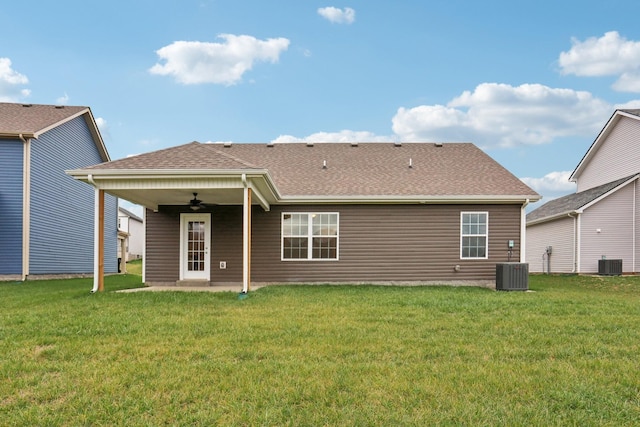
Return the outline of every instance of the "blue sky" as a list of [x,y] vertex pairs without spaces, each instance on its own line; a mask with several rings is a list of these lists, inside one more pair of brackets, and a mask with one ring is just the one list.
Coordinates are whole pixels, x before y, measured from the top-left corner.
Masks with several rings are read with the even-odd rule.
[[498,0],[313,1],[297,0],[112,0],[107,2],[22,0],[0,4],[3,35],[0,44],[0,101],[91,106],[112,159],[195,141],[269,142],[274,141],[416,141],[473,142],[544,196],[545,200],[575,191],[566,180],[616,108],[640,108],[640,30],[636,0],[515,2]]

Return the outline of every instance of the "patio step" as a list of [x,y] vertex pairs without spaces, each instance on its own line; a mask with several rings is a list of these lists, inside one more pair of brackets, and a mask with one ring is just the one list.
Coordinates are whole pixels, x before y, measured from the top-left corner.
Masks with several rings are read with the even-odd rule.
[[180,280],[176,281],[176,286],[183,287],[207,287],[211,286],[210,282],[206,280]]

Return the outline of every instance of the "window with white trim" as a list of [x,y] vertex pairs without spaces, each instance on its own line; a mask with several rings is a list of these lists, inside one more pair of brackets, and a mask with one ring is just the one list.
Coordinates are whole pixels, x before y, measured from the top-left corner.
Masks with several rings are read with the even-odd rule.
[[338,213],[282,213],[282,238],[281,242],[282,252],[281,256],[282,260],[338,260],[339,217]]
[[488,259],[488,212],[461,212],[461,233],[460,256],[463,259]]

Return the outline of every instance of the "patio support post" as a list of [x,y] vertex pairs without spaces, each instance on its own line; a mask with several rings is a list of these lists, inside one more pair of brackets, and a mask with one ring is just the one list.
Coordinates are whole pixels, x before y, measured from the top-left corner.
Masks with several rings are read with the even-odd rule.
[[98,291],[102,292],[104,289],[104,190],[95,187],[94,227],[94,276],[92,293]]
[[244,194],[243,195],[243,288],[242,292],[246,293],[250,290],[251,252],[251,188],[247,187],[246,177],[243,173]]

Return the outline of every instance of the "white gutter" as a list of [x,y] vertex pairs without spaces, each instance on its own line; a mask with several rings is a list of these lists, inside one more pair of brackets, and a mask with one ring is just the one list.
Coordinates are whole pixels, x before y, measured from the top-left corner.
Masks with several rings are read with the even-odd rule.
[[24,281],[27,279],[29,273],[30,267],[29,263],[30,259],[30,143],[31,139],[27,137],[26,139],[21,132],[18,136],[23,142],[23,184],[22,217],[22,265],[21,280]]
[[637,179],[634,182],[633,194],[633,198],[632,217],[633,217],[632,224],[632,270],[635,274],[636,270],[636,201],[637,183]]
[[100,191],[91,174],[88,174],[88,181],[93,185],[95,190],[94,205],[94,264],[93,283],[93,287],[91,293],[97,292],[99,287],[99,262],[98,255],[100,251],[99,248],[99,212],[100,208],[99,197],[99,191]]
[[576,260],[575,265],[576,263],[576,269],[575,273],[580,274],[581,270],[581,215],[582,211],[577,211],[576,222],[576,235],[577,233],[576,242]]
[[576,242],[577,234],[577,219],[579,215],[580,214],[573,215],[573,212],[567,214],[568,217],[573,218],[573,232],[572,243],[573,247],[572,254],[572,273],[576,273],[577,267],[576,263],[577,257],[577,250],[578,250]]

